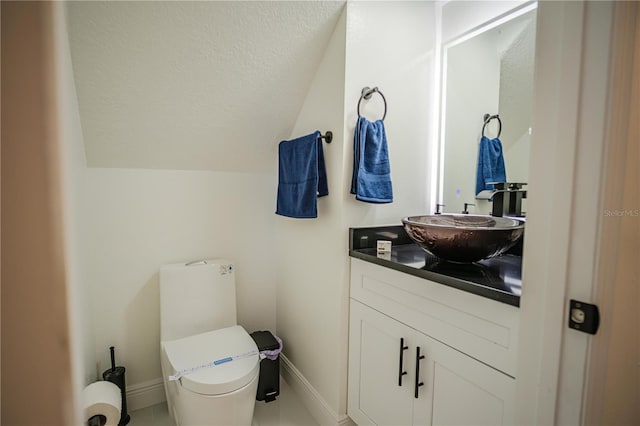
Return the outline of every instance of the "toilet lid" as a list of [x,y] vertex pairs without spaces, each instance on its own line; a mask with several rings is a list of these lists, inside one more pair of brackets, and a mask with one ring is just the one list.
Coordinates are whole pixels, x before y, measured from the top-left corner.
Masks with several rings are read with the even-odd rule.
[[256,344],[249,334],[240,326],[234,326],[184,338],[163,342],[164,350],[172,370],[172,374],[214,361],[236,356],[252,351],[257,351],[254,355],[222,363],[213,367],[203,368],[181,377],[182,386],[194,392],[207,395],[217,395],[232,392],[248,384],[259,373],[259,358]]

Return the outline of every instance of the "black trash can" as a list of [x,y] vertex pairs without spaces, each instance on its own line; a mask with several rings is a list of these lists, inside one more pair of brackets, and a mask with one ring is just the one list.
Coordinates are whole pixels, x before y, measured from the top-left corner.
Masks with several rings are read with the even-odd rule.
[[[280,392],[279,379],[279,351],[274,359],[265,358],[261,360],[260,365],[259,381],[257,391],[256,400],[268,402],[274,401]],[[256,331],[250,334],[257,346],[259,351],[275,351],[280,349],[280,344],[270,331]]]

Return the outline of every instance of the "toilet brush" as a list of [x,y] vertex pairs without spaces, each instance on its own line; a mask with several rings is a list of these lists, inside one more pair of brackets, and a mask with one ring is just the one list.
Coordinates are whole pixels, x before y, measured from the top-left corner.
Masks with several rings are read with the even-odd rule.
[[115,366],[115,355],[114,346],[110,346],[111,364],[111,368],[104,371],[102,375],[103,380],[111,382],[117,385],[121,389],[122,404],[121,417],[119,422],[119,426],[126,425],[130,421],[130,417],[127,412],[126,397],[125,370],[124,366]]

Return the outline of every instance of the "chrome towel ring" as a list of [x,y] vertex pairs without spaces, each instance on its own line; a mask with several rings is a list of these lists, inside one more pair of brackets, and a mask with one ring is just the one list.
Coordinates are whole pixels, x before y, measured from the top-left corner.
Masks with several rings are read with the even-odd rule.
[[482,136],[485,137],[485,128],[489,122],[493,119],[497,119],[499,124],[498,133],[497,137],[499,138],[501,134],[502,125],[501,120],[498,114],[493,115],[489,115],[488,113],[484,115],[484,123],[482,129]]
[[384,104],[384,113],[382,119],[383,120],[385,119],[387,111],[387,106],[386,99],[383,94],[379,91],[378,87],[371,88],[367,87],[364,87],[361,92],[361,95],[359,100],[357,109],[358,113],[358,117],[361,117],[360,110],[360,105],[363,98],[369,100],[374,93],[378,93],[382,97]]

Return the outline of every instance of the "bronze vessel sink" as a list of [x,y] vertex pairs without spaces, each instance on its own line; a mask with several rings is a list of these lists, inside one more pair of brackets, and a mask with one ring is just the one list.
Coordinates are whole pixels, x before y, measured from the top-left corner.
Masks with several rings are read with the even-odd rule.
[[437,215],[414,216],[402,218],[402,222],[407,233],[412,240],[428,253],[448,261],[462,263],[470,263],[500,255],[516,244],[524,232],[524,222],[514,219],[500,217],[460,214],[439,214]]

